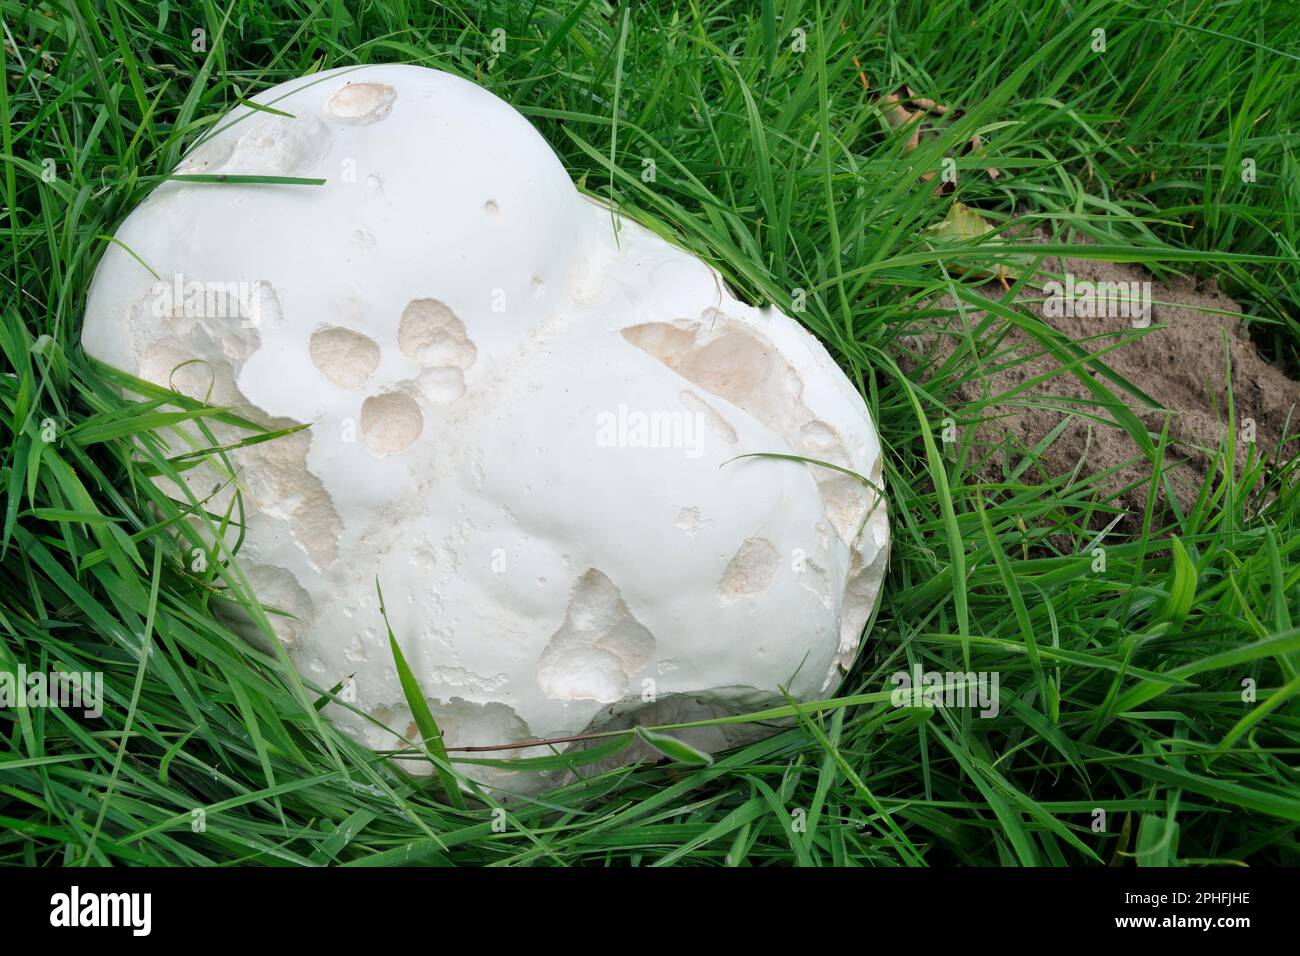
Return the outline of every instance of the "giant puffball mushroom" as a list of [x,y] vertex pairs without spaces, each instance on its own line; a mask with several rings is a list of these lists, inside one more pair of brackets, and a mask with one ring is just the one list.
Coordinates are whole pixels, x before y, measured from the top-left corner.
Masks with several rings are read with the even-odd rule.
[[[738,302],[712,267],[579,193],[546,141],[512,107],[472,83],[430,68],[386,65],[334,70],[281,84],[254,98],[276,112],[236,107],[175,173],[325,179],[325,183],[166,181],[124,221],[93,277],[82,341],[89,355],[275,430],[305,423],[311,428],[228,452],[234,479],[215,460],[182,473],[188,487],[167,486],[174,496],[222,515],[237,485],[247,519],[239,565],[302,676],[324,689],[348,679],[356,710],[332,704],[326,712],[347,732],[375,749],[399,749],[418,737],[395,668],[374,584],[382,582],[388,619],[450,748],[514,744],[615,726],[716,717],[782,701],[780,687],[802,701],[833,693],[854,658],[885,574],[889,541],[879,441],[862,398],[815,338],[783,313]],[[468,768],[469,775],[510,788],[542,787],[539,775]],[[683,736],[709,749],[739,740],[729,727]],[[235,444],[250,433],[216,424],[217,441]]]

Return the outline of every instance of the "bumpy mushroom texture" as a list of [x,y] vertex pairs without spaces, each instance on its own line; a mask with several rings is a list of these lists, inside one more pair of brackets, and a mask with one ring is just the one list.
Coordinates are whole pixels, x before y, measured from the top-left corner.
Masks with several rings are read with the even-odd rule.
[[[92,356],[275,429],[306,422],[311,428],[230,452],[231,474],[205,463],[169,492],[218,513],[241,491],[247,525],[240,563],[302,674],[323,688],[352,677],[356,708],[328,711],[345,730],[376,749],[400,748],[413,734],[374,593],[381,580],[391,624],[452,747],[530,742],[658,715],[712,717],[779,698],[779,687],[804,700],[833,692],[855,655],[882,582],[889,542],[878,439],[862,399],[820,344],[789,316],[737,302],[713,269],[628,220],[615,231],[609,209],[581,196],[544,140],[509,106],[471,83],[431,69],[393,65],[331,71],[283,84],[255,98],[287,116],[236,107],[184,161],[180,171],[322,178],[325,185],[165,182],[130,216],[106,251],[91,287],[83,343]],[[544,784],[535,775],[467,770],[479,779],[521,789]],[[245,433],[216,425],[216,440],[233,444]],[[853,472],[797,461],[747,453],[799,456]]]

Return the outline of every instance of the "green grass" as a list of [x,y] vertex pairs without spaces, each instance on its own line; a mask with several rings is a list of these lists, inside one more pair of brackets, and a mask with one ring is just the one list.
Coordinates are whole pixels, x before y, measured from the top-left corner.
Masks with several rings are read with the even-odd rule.
[[[1295,158],[1300,21],[1286,2],[927,3],[725,3],[413,2],[0,2],[4,31],[0,147],[3,320],[0,324],[0,668],[103,670],[108,701],[99,721],[53,709],[0,710],[0,862],[11,864],[629,864],[634,865],[1300,863],[1300,529],[1294,466],[1236,468],[1226,441],[1199,501],[1184,513],[1158,506],[1172,447],[1130,415],[1115,415],[1151,462],[1148,505],[1133,534],[1104,533],[1118,509],[1093,474],[1029,485],[1030,449],[992,484],[977,477],[993,450],[973,443],[971,427],[999,397],[957,407],[951,395],[996,355],[1000,332],[1014,323],[1052,354],[1072,361],[1078,348],[1035,321],[1000,286],[951,275],[956,253],[924,232],[951,204],[917,181],[978,129],[987,154],[961,157],[958,197],[993,222],[1092,239],[1089,255],[1215,277],[1245,305],[1260,349],[1294,370],[1300,346],[1300,179]],[[305,686],[282,657],[252,649],[210,616],[218,593],[250,602],[236,563],[186,567],[174,539],[191,507],[165,499],[148,478],[183,467],[150,430],[230,416],[157,392],[126,403],[77,345],[88,280],[117,225],[230,106],[272,85],[316,69],[383,61],[415,62],[472,77],[519,108],[543,133],[584,188],[713,262],[743,296],[785,307],[804,289],[803,321],[824,340],[866,398],[885,442],[894,552],[883,599],[861,658],[834,700],[783,709],[787,730],[704,764],[660,741],[680,762],[622,769],[504,809],[489,797],[450,807],[438,776],[412,780],[323,723],[317,707],[334,689]],[[998,717],[891,707],[889,675],[919,662],[925,669],[999,671],[1004,701]],[[992,317],[978,341],[923,383],[900,372],[901,336],[938,318],[930,302],[945,292]],[[966,111],[940,139],[908,154],[875,102],[900,84]],[[1069,368],[1104,407],[1130,388],[1091,359]],[[994,263],[1006,255],[985,242],[960,251],[962,262]],[[940,443],[939,423],[951,416],[962,426],[955,449]],[[657,180],[642,182],[643,160],[655,160]]]

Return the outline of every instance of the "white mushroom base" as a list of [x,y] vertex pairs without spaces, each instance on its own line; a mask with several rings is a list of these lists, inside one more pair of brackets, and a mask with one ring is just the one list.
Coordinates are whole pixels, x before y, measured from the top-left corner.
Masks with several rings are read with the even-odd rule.
[[[470,83],[427,68],[391,65],[332,71],[281,85],[255,98],[294,118],[236,108],[177,171],[324,178],[325,186],[166,182],[132,213],[117,235],[162,281],[115,244],[107,250],[92,285],[83,340],[90,355],[273,428],[308,422],[310,429],[230,453],[248,518],[240,565],[263,604],[301,674],[324,689],[348,679],[357,712],[331,704],[328,716],[371,748],[400,748],[416,732],[396,674],[374,588],[381,580],[390,622],[451,748],[515,743],[582,733],[620,713],[711,717],[779,699],[779,686],[801,701],[832,693],[855,656],[886,567],[889,533],[884,502],[857,478],[826,467],[745,453],[792,454],[835,464],[882,486],[880,443],[862,399],[820,344],[789,316],[737,302],[713,269],[634,223],[579,194],[544,139],[507,104]],[[192,469],[174,495],[221,514],[234,490],[215,464]],[[548,783],[539,775],[466,768],[471,777],[508,788],[535,789]],[[693,737],[711,747],[735,740],[716,731]],[[235,442],[246,434],[218,425],[217,440]]]

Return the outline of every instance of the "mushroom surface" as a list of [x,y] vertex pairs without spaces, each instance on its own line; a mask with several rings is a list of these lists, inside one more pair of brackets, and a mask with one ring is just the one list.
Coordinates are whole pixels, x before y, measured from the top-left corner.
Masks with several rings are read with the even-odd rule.
[[[290,116],[235,107],[175,172],[315,178],[325,184],[166,181],[122,225],[94,275],[82,342],[90,355],[274,429],[309,424],[291,435],[229,451],[234,480],[214,461],[189,470],[171,494],[220,515],[238,488],[247,522],[238,561],[300,673],[321,689],[343,683],[360,714],[334,704],[325,711],[347,732],[375,749],[398,749],[417,735],[394,665],[374,583],[382,582],[388,618],[450,748],[510,744],[666,719],[710,718],[782,701],[780,687],[802,701],[833,693],[856,654],[883,581],[889,544],[879,440],[861,396],[814,337],[781,311],[738,302],[712,267],[578,192],[547,142],[509,105],[472,83],[429,68],[387,65],[333,70],[281,84],[253,99]],[[470,776],[509,789],[535,789],[549,782],[539,775],[468,766]],[[726,728],[683,736],[711,749],[769,730]],[[237,442],[248,433],[217,424],[218,442]],[[258,629],[232,606],[227,616],[255,637]],[[799,456],[831,467],[752,453]],[[550,753],[533,747],[502,756]]]

